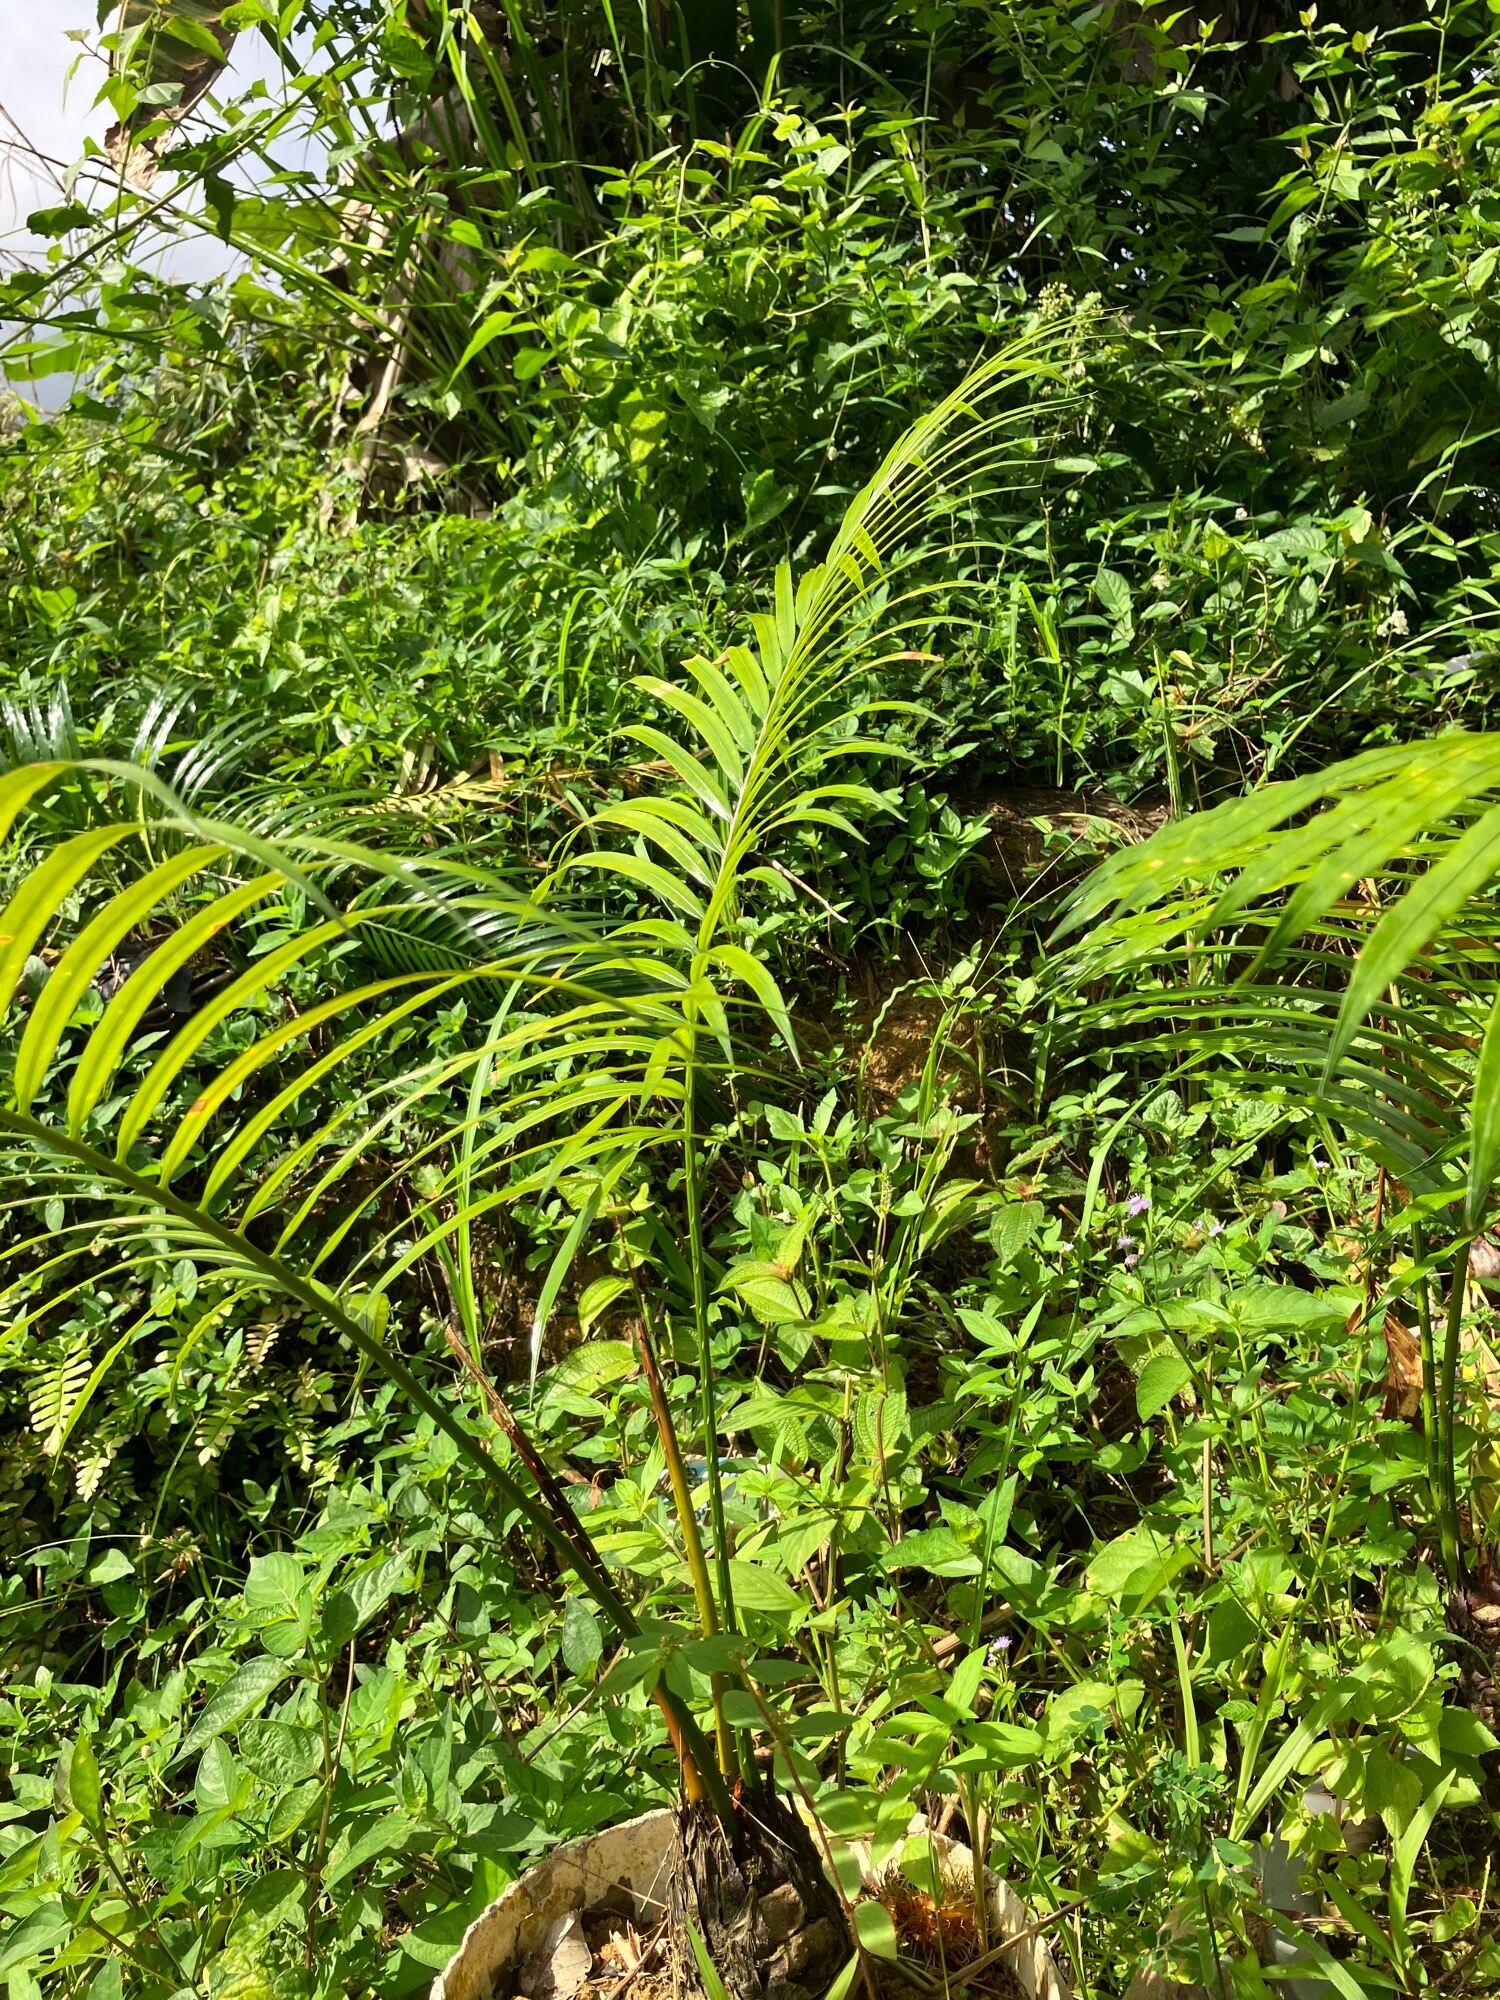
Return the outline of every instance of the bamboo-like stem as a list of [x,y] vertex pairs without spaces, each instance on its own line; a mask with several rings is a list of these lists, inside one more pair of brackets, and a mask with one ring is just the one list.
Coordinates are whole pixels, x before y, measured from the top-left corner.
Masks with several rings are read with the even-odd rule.
[[[680,1445],[660,1376],[649,1331],[643,1316],[639,1322],[638,1343],[643,1372],[662,1440],[668,1476],[694,1592],[701,1630],[706,1637],[717,1636],[721,1628],[712,1582]],[[721,1673],[713,1672],[710,1680],[719,1768],[731,1780],[739,1775],[738,1759],[724,1709],[725,1680]]]
[[[1419,1271],[1416,1293],[1421,1374],[1421,1414],[1427,1458],[1427,1476],[1430,1502],[1442,1541],[1445,1497],[1440,1473],[1437,1373],[1432,1319],[1430,1280],[1423,1266],[1425,1257],[1425,1238],[1420,1224],[1413,1223],[1411,1229],[1413,1252]],[[1444,1547],[1445,1566],[1448,1553]]]
[[702,1213],[701,1163],[695,1117],[698,1029],[695,1009],[688,1008],[686,1027],[689,1054],[684,1066],[682,1134],[685,1202],[688,1230],[695,1341],[697,1352],[708,1499],[719,1610],[724,1629],[733,1634],[737,1628],[720,1473],[716,1383],[709,1322],[706,1260]]

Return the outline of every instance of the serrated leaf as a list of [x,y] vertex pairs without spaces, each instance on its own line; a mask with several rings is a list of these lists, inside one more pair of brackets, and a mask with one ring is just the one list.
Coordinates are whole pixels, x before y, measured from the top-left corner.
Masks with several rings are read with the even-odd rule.
[[742,1300],[761,1324],[772,1327],[799,1324],[808,1319],[810,1308],[808,1294],[800,1284],[784,1277],[772,1266],[761,1263],[743,1263],[732,1268],[725,1278],[725,1287]]
[[896,1453],[903,1443],[907,1417],[907,1404],[904,1390],[898,1387],[886,1392],[876,1390],[862,1395],[855,1401],[852,1426],[856,1443],[864,1459],[878,1462]]
[[630,1341],[619,1339],[600,1339],[581,1343],[569,1351],[545,1376],[545,1384],[569,1388],[587,1394],[602,1386],[626,1380],[638,1366],[635,1350]]
[[1046,1210],[1040,1202],[1029,1200],[1004,1203],[992,1212],[988,1234],[994,1252],[1002,1266],[1009,1266],[1037,1233],[1045,1219]]
[[630,1290],[630,1280],[620,1274],[608,1274],[589,1283],[579,1297],[577,1304],[577,1312],[580,1328],[586,1333],[618,1298]]

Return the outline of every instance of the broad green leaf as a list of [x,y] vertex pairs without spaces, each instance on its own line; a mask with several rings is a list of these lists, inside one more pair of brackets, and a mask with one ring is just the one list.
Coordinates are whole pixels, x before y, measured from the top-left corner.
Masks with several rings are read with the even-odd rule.
[[271,1694],[293,1671],[284,1660],[261,1654],[243,1662],[207,1702],[174,1758],[173,1763],[183,1762],[219,1734],[228,1732],[259,1713]]
[[760,1564],[743,1559],[731,1559],[729,1566],[735,1604],[742,1609],[769,1615],[785,1630],[789,1631],[803,1623],[811,1607],[791,1589],[782,1576]]
[[1046,1210],[1039,1201],[1007,1201],[992,1211],[988,1232],[991,1245],[1002,1266],[1009,1267],[1034,1237],[1045,1220]]
[[0,841],[8,837],[17,817],[37,794],[49,784],[69,771],[69,765],[61,762],[44,762],[23,765],[16,769],[0,773]]
[[535,323],[521,317],[509,310],[500,309],[488,313],[477,325],[453,369],[449,379],[450,388],[465,371],[470,363],[496,339],[514,332],[535,331]]
[[1194,1559],[1194,1551],[1170,1543],[1153,1529],[1141,1525],[1120,1535],[1097,1551],[1088,1565],[1087,1576],[1089,1587],[1098,1595],[1116,1602],[1129,1598],[1148,1598],[1166,1586],[1173,1576]]
[[68,1939],[74,1929],[74,1919],[61,1899],[51,1898],[21,1917],[0,1936],[0,1976],[21,1974],[31,1967],[41,1968]]
[[244,1587],[244,1602],[267,1653],[279,1658],[291,1658],[304,1647],[312,1627],[312,1590],[302,1565],[291,1553],[278,1552],[251,1559]]
[[75,1742],[68,1761],[67,1786],[69,1802],[91,1828],[100,1825],[102,1818],[102,1787],[99,1767],[91,1740],[87,1735],[80,1735]]
[[888,1571],[917,1568],[945,1577],[973,1576],[981,1572],[982,1564],[974,1548],[962,1541],[952,1528],[944,1524],[908,1532],[892,1547],[886,1550],[881,1559],[882,1567]]
[[1132,593],[1127,579],[1118,571],[1107,567],[1099,569],[1094,584],[1095,592],[1106,613],[1117,625],[1129,625],[1132,615]]
[[893,1917],[879,1900],[867,1900],[856,1904],[854,1911],[855,1924],[862,1947],[874,1956],[894,1961],[899,1957],[899,1947]]
[[596,1615],[582,1600],[570,1596],[565,1604],[561,1641],[561,1650],[565,1665],[575,1674],[581,1674],[597,1665],[604,1651],[604,1633]]
[[[577,1311],[580,1328],[586,1333],[620,1297],[631,1291],[630,1280],[623,1275],[611,1273],[596,1279],[587,1285],[578,1298]],[[616,1344],[625,1347],[628,1358],[630,1354],[628,1342]]]
[[1158,1353],[1146,1362],[1136,1382],[1136,1405],[1138,1415],[1143,1422],[1148,1421],[1169,1404],[1192,1381],[1192,1370],[1187,1361],[1175,1352]]
[[810,1310],[809,1296],[800,1284],[783,1276],[775,1267],[757,1263],[745,1263],[731,1268],[724,1279],[724,1288],[732,1292],[745,1303],[758,1321],[768,1326],[799,1324],[807,1320]]
[[320,1626],[326,1644],[335,1648],[345,1645],[384,1609],[394,1592],[410,1585],[410,1570],[407,1558],[398,1552],[362,1566],[331,1595],[323,1607]]
[[194,1800],[200,1812],[209,1812],[235,1805],[240,1779],[239,1768],[231,1751],[221,1737],[216,1737],[206,1745],[200,1759],[194,1786]]
[[626,1380],[638,1366],[635,1348],[629,1340],[611,1338],[586,1341],[573,1348],[546,1373],[546,1382],[590,1394],[602,1387]]
[[417,1827],[406,1812],[393,1811],[371,1820],[342,1851],[333,1858],[325,1876],[326,1885],[331,1889],[374,1859],[403,1852]]

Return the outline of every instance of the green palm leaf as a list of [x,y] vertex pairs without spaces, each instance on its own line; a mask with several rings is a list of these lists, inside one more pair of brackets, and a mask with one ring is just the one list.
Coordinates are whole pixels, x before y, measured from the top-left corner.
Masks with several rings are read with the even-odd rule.
[[[1262,1078],[1292,1078],[1416,1187],[1464,1198],[1467,1233],[1481,1228],[1500,1162],[1500,1063],[1493,1026],[1500,968],[1490,890],[1500,870],[1500,736],[1453,733],[1422,745],[1381,749],[1168,826],[1140,847],[1113,855],[1080,891],[1060,930],[1071,941],[1055,966],[1062,986],[1095,992],[1079,1022],[1151,1026],[1153,1047],[1207,1060],[1249,1054]],[[1143,996],[1138,983],[1153,972],[1161,985]]]

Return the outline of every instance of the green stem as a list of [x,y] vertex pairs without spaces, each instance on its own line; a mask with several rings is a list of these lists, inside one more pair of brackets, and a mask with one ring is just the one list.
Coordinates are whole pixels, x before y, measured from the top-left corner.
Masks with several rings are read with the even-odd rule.
[[695,1118],[697,1055],[697,1010],[687,1009],[688,1054],[684,1067],[683,1142],[684,1192],[688,1228],[695,1339],[698,1351],[700,1394],[709,1506],[719,1607],[724,1629],[732,1635],[737,1631],[719,1461],[716,1382],[708,1314],[708,1289],[702,1213],[701,1164]]
[[1450,1586],[1455,1590],[1463,1589],[1465,1574],[1460,1534],[1455,1443],[1455,1419],[1464,1300],[1468,1273],[1469,1243],[1467,1239],[1456,1250],[1450,1282],[1450,1296],[1438,1392],[1439,1470],[1442,1486],[1442,1506],[1439,1524],[1445,1570]]
[[[668,1477],[693,1587],[702,1633],[707,1637],[717,1636],[721,1628],[700,1529],[678,1437],[659,1373],[642,1303],[638,1345],[646,1384],[661,1435]],[[722,1674],[714,1672],[710,1680],[720,1772],[732,1780],[740,1775],[739,1764],[724,1707],[725,1682]]]

